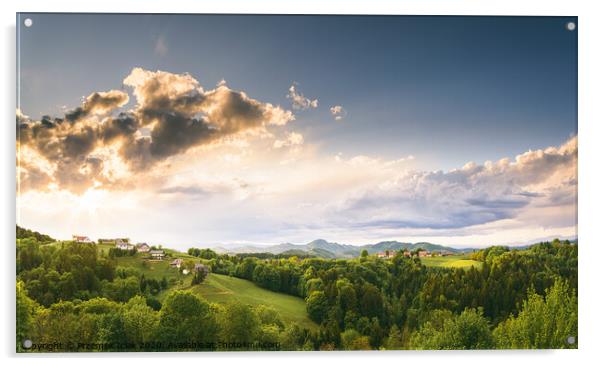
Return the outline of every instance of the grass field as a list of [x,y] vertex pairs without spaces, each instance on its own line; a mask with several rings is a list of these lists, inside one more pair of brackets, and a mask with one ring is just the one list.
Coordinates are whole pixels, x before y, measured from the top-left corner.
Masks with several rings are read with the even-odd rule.
[[216,303],[224,303],[236,300],[253,306],[262,304],[273,307],[280,315],[285,323],[294,322],[305,328],[316,329],[317,325],[309,319],[303,299],[290,295],[274,292],[261,288],[249,281],[219,274],[210,273],[203,283],[195,286],[191,285],[193,275],[183,275],[178,269],[170,267],[169,263],[175,258],[191,259],[195,258],[183,253],[170,251],[172,257],[161,261],[154,261],[144,260],[146,254],[137,254],[133,256],[116,257],[119,266],[136,268],[148,278],[161,279],[165,276],[170,283],[170,288],[157,296],[161,302],[173,290],[189,290],[200,295],[208,301]]
[[210,273],[202,284],[190,287],[179,287],[183,289],[189,289],[195,293],[199,294],[209,302],[221,303],[225,303],[233,301],[239,301],[253,306],[262,304],[273,307],[280,315],[285,323],[294,322],[298,323],[302,327],[312,329],[316,329],[317,325],[309,319],[306,311],[305,302],[300,298],[285,294],[273,292],[259,287],[253,283],[249,281],[224,275]]
[[481,268],[482,264],[481,262],[472,260],[465,256],[459,256],[453,255],[455,256],[430,257],[420,258],[421,262],[426,266],[433,267],[458,268],[463,268],[467,269],[471,267]]

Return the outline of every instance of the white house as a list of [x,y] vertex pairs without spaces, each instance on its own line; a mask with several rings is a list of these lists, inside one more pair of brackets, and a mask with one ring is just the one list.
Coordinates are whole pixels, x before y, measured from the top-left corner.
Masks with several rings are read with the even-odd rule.
[[171,265],[169,266],[174,267],[179,269],[182,265],[184,261],[180,258],[178,258],[176,259],[169,264]]
[[135,248],[136,247],[132,244],[128,243],[128,242],[121,239],[116,239],[115,244],[116,242],[116,248],[123,250],[131,250]]
[[146,253],[150,251],[150,247],[148,244],[144,243],[139,243],[136,245],[138,253]]
[[152,259],[159,260],[163,260],[165,256],[165,254],[163,250],[150,250],[150,252],[149,252],[152,258]]

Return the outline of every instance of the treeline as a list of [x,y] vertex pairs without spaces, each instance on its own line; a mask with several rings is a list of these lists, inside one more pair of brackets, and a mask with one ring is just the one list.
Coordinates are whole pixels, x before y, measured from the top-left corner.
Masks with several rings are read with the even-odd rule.
[[263,350],[285,350],[312,349],[309,332],[300,328],[295,324],[285,324],[273,308],[261,305],[254,307],[236,302],[223,305],[211,304],[188,291],[174,291],[167,296],[160,310],[153,309],[142,296],[136,296],[123,303],[113,301],[103,298],[96,298],[88,300],[62,301],[43,308],[29,298],[21,281],[17,285],[17,340],[18,350],[23,351],[21,343],[24,339],[32,339],[39,344],[61,344],[60,348],[49,351],[134,351]]
[[[246,258],[265,259],[286,259],[294,257],[300,259],[314,258],[317,256],[301,251],[290,250],[286,252],[275,254],[266,252],[252,253],[237,253],[232,256],[242,259]],[[221,256],[214,251],[207,248],[203,249],[197,248],[191,248],[186,252],[190,255],[204,259],[215,259]]]
[[53,242],[56,240],[51,237],[47,235],[39,233],[39,232],[23,228],[17,225],[16,228],[16,239],[33,238],[35,238],[38,242],[45,243]]

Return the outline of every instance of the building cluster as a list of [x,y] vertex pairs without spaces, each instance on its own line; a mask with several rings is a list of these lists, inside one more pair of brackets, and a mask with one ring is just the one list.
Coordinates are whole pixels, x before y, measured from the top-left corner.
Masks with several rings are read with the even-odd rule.
[[[139,243],[135,244],[131,243],[129,238],[124,238],[104,239],[104,238],[97,241],[98,244],[113,245],[118,249],[123,250],[136,250],[137,253],[148,253],[148,259],[152,261],[161,261],[165,259],[166,255],[165,251],[161,249],[152,249],[151,246],[146,243]],[[195,263],[193,268],[186,268],[182,269],[182,273],[186,275],[192,271],[195,272],[204,272],[206,275],[209,271],[209,268],[205,265],[201,263]],[[73,241],[80,243],[94,243],[89,237],[81,235],[73,235]],[[170,264],[171,267],[180,270],[184,263],[183,258],[175,258]]]
[[[453,253],[445,251],[440,252],[436,251],[421,250],[413,251],[408,250],[404,250],[402,253],[404,257],[417,257],[422,258],[427,257],[442,256],[446,256],[453,255]],[[387,251],[377,253],[377,258],[393,258],[397,253],[402,251],[389,250],[385,250]]]
[[[151,251],[151,247],[146,243],[139,243],[135,244],[131,243],[129,238],[112,238],[114,239],[99,238],[97,241],[98,244],[102,244],[115,245],[115,248],[122,250],[131,250],[136,249],[137,252],[142,253],[149,253],[153,259],[164,259],[164,254],[163,250]],[[88,236],[78,235],[72,235],[73,241],[80,243],[94,243]],[[155,252],[157,253],[150,253]]]

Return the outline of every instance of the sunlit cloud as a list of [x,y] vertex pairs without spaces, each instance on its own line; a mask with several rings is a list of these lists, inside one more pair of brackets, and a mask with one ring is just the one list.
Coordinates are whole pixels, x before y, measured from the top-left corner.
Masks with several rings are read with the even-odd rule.
[[339,105],[335,105],[330,108],[330,112],[336,121],[340,121],[346,117],[347,116],[347,112],[343,107]]
[[[51,182],[60,189],[66,189],[80,194],[90,187],[101,187],[108,189],[125,187],[123,169],[132,174],[145,174],[165,163],[172,157],[202,146],[209,146],[239,134],[250,133],[269,135],[266,129],[270,126],[282,126],[295,119],[291,112],[269,103],[263,103],[251,98],[244,92],[230,89],[224,83],[211,90],[205,90],[190,74],[179,74],[135,68],[124,80],[124,85],[131,87],[137,103],[134,109],[114,115],[110,114],[128,103],[129,97],[126,92],[118,90],[93,93],[86,98],[81,106],[67,112],[63,118],[44,117],[38,121],[30,121],[21,111],[17,111],[18,145],[33,150],[43,158],[27,160],[27,155],[20,155],[20,180],[22,190],[48,187]],[[35,165],[43,159],[53,166],[43,172]],[[110,167],[120,167],[121,171],[115,171]]]
[[294,146],[303,144],[304,140],[303,135],[300,134],[295,132],[290,132],[292,133],[288,133],[286,137],[282,140],[279,139],[274,141],[273,147],[277,149],[281,148],[286,147]]
[[288,95],[287,93],[287,98],[291,100],[292,105],[293,109],[304,110],[312,108],[314,109],[318,107],[318,99],[310,99],[306,97],[297,89],[298,85],[297,83],[293,83],[289,88]]

